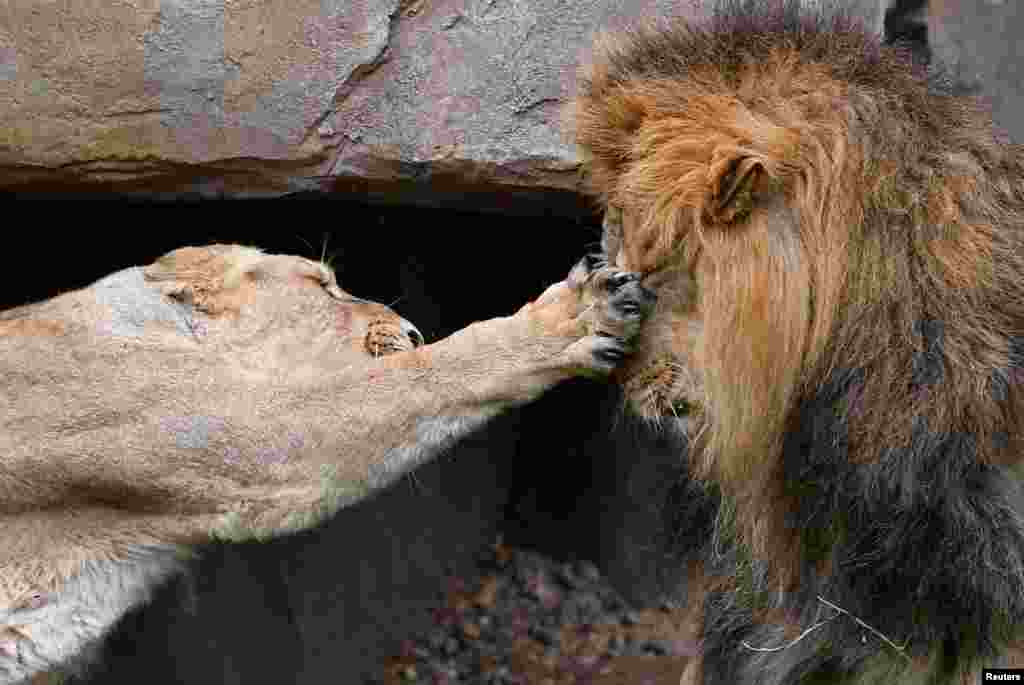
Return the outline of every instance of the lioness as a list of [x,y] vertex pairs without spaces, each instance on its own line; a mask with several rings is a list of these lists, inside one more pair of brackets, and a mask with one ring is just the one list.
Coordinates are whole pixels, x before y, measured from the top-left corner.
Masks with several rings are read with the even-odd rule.
[[340,288],[331,270],[316,262],[231,244],[177,249],[148,266],[119,271],[84,289],[0,314],[0,681],[11,684],[80,658],[130,607],[146,600],[153,588],[181,565],[191,545],[215,538],[234,540],[275,535],[309,526],[395,480],[501,411],[528,402],[561,381],[577,375],[606,376],[625,355],[654,299],[634,275],[582,260],[566,278],[512,316],[475,323],[437,343],[425,346],[417,329],[383,305],[354,298]]

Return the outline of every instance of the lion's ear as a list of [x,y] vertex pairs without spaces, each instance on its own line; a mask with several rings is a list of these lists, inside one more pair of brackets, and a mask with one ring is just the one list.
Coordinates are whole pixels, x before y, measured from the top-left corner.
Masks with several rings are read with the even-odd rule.
[[758,190],[762,187],[767,175],[763,164],[758,159],[748,156],[731,156],[712,164],[709,171],[711,196],[706,206],[708,215],[717,223],[731,223],[744,218],[752,211]]

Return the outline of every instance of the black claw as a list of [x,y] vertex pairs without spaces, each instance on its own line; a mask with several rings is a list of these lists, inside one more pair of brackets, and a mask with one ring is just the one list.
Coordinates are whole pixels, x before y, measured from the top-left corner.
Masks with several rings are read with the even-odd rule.
[[582,259],[583,264],[588,271],[592,271],[600,268],[603,264],[603,258],[598,254],[591,253],[585,255]]
[[595,351],[595,355],[600,361],[615,364],[622,361],[625,358],[626,354],[625,350],[617,347],[611,347]]
[[642,310],[640,304],[631,300],[624,300],[616,305],[617,309],[622,313],[627,316],[640,314]]
[[628,286],[618,291],[612,299],[611,304],[614,309],[621,317],[645,317],[650,313],[657,299],[654,293],[640,285],[638,281],[632,281]]
[[609,277],[606,283],[606,287],[609,291],[614,292],[620,289],[630,282],[639,280],[639,275],[631,272],[617,272]]
[[629,316],[639,315],[646,316],[654,307],[657,297],[653,292],[646,289],[637,282],[633,282],[626,288],[615,294],[618,299],[613,302],[613,306],[624,315]]

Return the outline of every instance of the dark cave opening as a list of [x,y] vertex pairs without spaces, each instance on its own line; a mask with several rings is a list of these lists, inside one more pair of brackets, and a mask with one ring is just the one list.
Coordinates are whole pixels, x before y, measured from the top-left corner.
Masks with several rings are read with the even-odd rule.
[[7,204],[19,210],[20,219],[8,221],[4,247],[9,259],[39,259],[38,267],[6,268],[0,276],[0,308],[15,306],[85,285],[117,269],[148,262],[179,246],[220,242],[251,244],[269,252],[298,254],[331,262],[343,288],[363,298],[389,303],[401,314],[415,320],[430,340],[440,338],[476,319],[512,312],[551,283],[561,279],[586,250],[598,249],[600,220],[590,216],[577,217],[462,212],[439,209],[372,205],[348,200],[310,199],[299,199],[166,202],[40,200]]

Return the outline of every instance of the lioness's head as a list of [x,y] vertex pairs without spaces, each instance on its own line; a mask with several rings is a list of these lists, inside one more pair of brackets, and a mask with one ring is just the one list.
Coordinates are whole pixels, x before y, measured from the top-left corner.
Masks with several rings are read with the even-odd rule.
[[190,333],[208,345],[230,348],[233,353],[250,356],[250,362],[272,369],[321,360],[359,360],[414,348],[424,341],[418,329],[384,305],[356,298],[340,288],[333,271],[324,264],[295,256],[266,254],[258,249],[234,245],[177,248],[143,270],[145,281],[185,307]]
[[[605,210],[604,252],[621,269],[640,272],[659,298],[634,356],[619,373],[630,402],[641,415],[666,424],[683,415],[702,441],[696,468],[731,483],[756,483],[776,462],[787,426],[798,407],[831,385],[856,379],[857,391],[841,394],[850,422],[851,451],[868,462],[889,444],[909,444],[915,416],[927,415],[932,430],[991,429],[1002,410],[994,398],[1013,362],[1011,339],[1023,322],[1020,155],[994,137],[988,116],[968,98],[952,97],[950,83],[923,70],[839,13],[807,13],[794,1],[724,0],[708,21],[636,29],[600,39],[566,116],[582,155],[589,188]],[[926,380],[944,373],[943,396]]]

